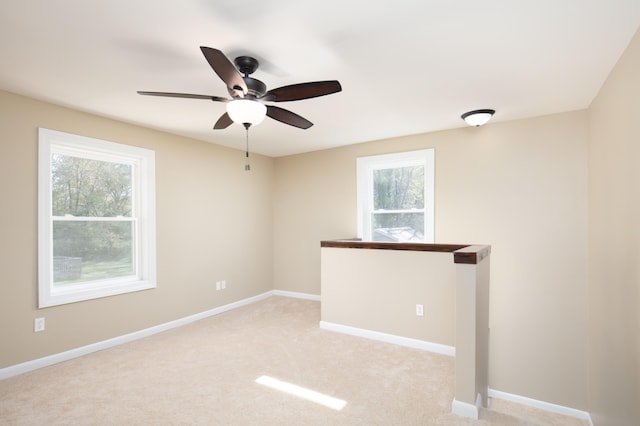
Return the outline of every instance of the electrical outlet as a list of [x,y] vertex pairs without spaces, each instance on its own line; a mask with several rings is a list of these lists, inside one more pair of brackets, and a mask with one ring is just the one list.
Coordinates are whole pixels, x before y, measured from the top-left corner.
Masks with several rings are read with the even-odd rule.
[[35,318],[34,321],[34,332],[40,332],[45,330],[45,318],[43,317],[39,318]]
[[226,289],[226,280],[222,280],[221,284],[221,288],[224,289]]
[[222,282],[218,281],[216,283],[216,289],[217,291],[221,290],[221,283]]
[[417,304],[416,307],[416,315],[419,316],[423,316],[424,314],[424,306],[421,304]]

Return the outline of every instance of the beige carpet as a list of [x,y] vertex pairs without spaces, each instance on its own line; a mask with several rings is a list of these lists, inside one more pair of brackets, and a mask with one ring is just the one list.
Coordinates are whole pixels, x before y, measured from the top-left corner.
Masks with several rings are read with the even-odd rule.
[[[320,317],[320,302],[272,296],[266,300],[150,337],[15,377],[0,381],[0,424],[17,425],[92,424],[99,425],[164,424],[243,425],[582,425],[586,422],[494,399],[491,410],[481,410],[480,420],[475,421],[450,414],[454,377],[453,358],[446,356],[321,330],[317,327]],[[344,401],[344,408],[337,410],[255,382],[262,375]]]

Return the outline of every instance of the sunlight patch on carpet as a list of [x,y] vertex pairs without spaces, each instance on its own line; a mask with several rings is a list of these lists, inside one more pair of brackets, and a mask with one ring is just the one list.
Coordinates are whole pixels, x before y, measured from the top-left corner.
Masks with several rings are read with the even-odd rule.
[[346,401],[336,398],[302,387],[267,376],[262,376],[256,379],[256,383],[305,399],[338,411],[345,407],[347,403]]

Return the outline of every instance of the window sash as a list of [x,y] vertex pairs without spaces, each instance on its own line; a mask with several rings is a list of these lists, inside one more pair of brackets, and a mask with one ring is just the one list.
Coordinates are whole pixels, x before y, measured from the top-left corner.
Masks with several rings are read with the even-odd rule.
[[421,209],[407,209],[389,210],[387,209],[371,210],[372,215],[373,214],[387,214],[408,213],[425,213],[425,209],[423,208]]
[[[62,217],[54,217],[51,222],[52,230],[52,244],[53,244],[55,239],[55,223],[92,223],[100,224],[117,223],[129,223],[130,239],[126,241],[130,246],[127,252],[128,263],[123,257],[117,262],[107,257],[96,263],[102,267],[94,267],[94,273],[85,275],[93,275],[101,278],[84,279],[83,267],[86,266],[82,259],[81,253],[76,253],[76,256],[67,256],[60,254],[56,254],[54,246],[52,245],[52,267],[53,267],[51,278],[52,291],[54,294],[62,290],[62,286],[79,285],[91,286],[94,283],[98,282],[102,283],[109,280],[143,280],[143,275],[140,268],[141,256],[140,250],[138,250],[139,242],[141,237],[139,232],[138,219],[134,217],[72,217],[66,216]],[[62,257],[80,259],[79,269],[73,275],[75,281],[71,278],[64,280],[56,280],[56,263],[60,264],[61,260],[56,262],[56,258],[60,259]],[[104,269],[114,268],[114,264],[120,264],[120,271],[126,266],[126,272],[129,272],[129,263],[132,272],[124,274],[116,272],[108,276],[104,276]],[[77,274],[81,276],[76,278]],[[103,273],[99,272],[101,269]]]

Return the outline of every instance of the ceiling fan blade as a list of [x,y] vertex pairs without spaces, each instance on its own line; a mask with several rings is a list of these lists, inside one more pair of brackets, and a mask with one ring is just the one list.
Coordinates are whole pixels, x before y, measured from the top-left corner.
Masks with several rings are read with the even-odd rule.
[[313,126],[313,123],[298,115],[292,112],[282,108],[276,106],[268,105],[266,115],[276,120],[289,125],[303,129],[307,129]]
[[138,91],[137,93],[141,95],[159,96],[166,97],[188,98],[197,99],[202,99],[209,100],[217,102],[228,102],[231,100],[229,99],[215,96],[207,95],[190,94],[180,93],[162,92],[158,92]]
[[223,53],[219,50],[208,47],[201,46],[200,48],[205,57],[210,65],[219,77],[224,81],[227,86],[235,92],[238,96],[243,97],[248,92],[248,88],[242,76],[242,75]]
[[224,129],[228,127],[232,124],[233,124],[233,121],[228,114],[228,113],[225,112],[217,121],[214,126],[214,129]]
[[293,101],[317,97],[339,92],[342,90],[340,83],[336,80],[329,81],[322,81],[303,83],[285,86],[271,90],[264,95],[261,99],[267,101],[281,102],[286,101]]

